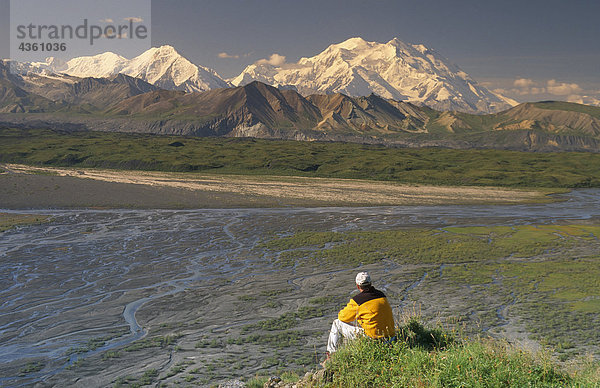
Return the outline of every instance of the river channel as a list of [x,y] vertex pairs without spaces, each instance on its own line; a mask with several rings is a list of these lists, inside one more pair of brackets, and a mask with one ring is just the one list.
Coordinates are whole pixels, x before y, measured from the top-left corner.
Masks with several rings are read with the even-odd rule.
[[[229,279],[250,279],[257,274],[277,275],[278,268],[255,247],[267,237],[289,234],[299,230],[337,231],[354,230],[379,230],[410,226],[503,225],[550,223],[566,220],[600,219],[600,189],[586,189],[560,195],[563,201],[555,203],[502,206],[409,206],[405,207],[184,210],[36,210],[35,214],[47,214],[53,218],[48,223],[17,228],[0,234],[0,365],[0,386],[17,386],[39,383],[61,372],[79,359],[122,347],[145,336],[148,329],[135,318],[150,302],[174,297],[200,287],[216,287]],[[98,337],[107,338],[99,348],[72,352]],[[43,366],[31,373],[22,374],[23,365],[33,361]]]

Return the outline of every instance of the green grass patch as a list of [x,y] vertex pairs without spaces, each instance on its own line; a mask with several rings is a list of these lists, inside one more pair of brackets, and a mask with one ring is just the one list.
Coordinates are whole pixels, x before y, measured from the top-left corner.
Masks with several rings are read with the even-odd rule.
[[49,221],[51,217],[42,215],[24,214],[0,213],[0,232],[1,232],[20,226],[41,224]]
[[109,341],[120,336],[125,333],[117,333],[117,334],[101,337],[93,338],[88,341],[85,345],[68,349],[66,353],[67,356],[73,354],[81,354],[93,351],[105,345]]
[[593,117],[600,119],[600,107],[591,106],[579,104],[560,101],[543,101],[541,102],[533,103],[534,106],[538,108],[551,110],[570,111],[588,114]]
[[524,225],[512,227],[451,227],[438,230],[410,228],[386,231],[318,232],[299,232],[291,236],[277,238],[264,242],[261,246],[273,252],[276,262],[285,266],[294,265],[298,262],[312,265],[326,263],[349,265],[369,264],[385,259],[403,263],[440,264],[495,260],[511,256],[527,257],[551,251],[570,248],[575,244],[578,237],[589,237],[597,233],[597,227],[573,226],[536,226]]
[[[600,154],[563,152],[557,153],[534,153],[494,150],[457,150],[432,148],[410,149],[355,144],[224,138],[204,138],[92,132],[69,133],[45,130],[0,129],[0,162],[7,162],[46,166],[127,169],[225,174],[293,176],[364,179],[438,185],[475,185],[486,186],[568,188],[577,187],[600,187]],[[168,145],[176,142],[184,145],[177,147]]]
[[149,348],[159,347],[164,348],[168,346],[174,345],[179,338],[181,338],[182,335],[176,334],[174,335],[158,336],[150,338],[146,338],[141,340],[136,341],[124,348],[123,350],[129,352]]
[[296,312],[287,312],[279,316],[279,317],[262,320],[256,323],[243,326],[241,332],[246,333],[252,332],[256,330],[274,331],[279,330],[286,330],[296,326],[300,323],[300,321],[324,316],[328,312],[332,311],[331,307],[310,305],[308,306],[302,306],[298,308]]
[[[399,330],[413,334],[401,337],[399,341],[389,344],[364,338],[352,342],[335,353],[326,367],[329,382],[325,382],[319,386],[332,387],[538,387],[591,387],[600,385],[600,366],[596,363],[578,368],[576,373],[568,373],[544,356],[534,355],[512,347],[501,341],[489,339],[463,340],[455,340],[452,335],[440,329],[429,329],[424,327],[417,321],[413,320]],[[437,337],[450,339],[441,346],[427,338]],[[421,336],[422,340],[410,340],[418,336],[417,332],[426,333]]]
[[35,373],[40,371],[44,368],[44,364],[40,362],[29,362],[19,370],[19,376],[23,377],[24,376],[31,373]]
[[253,334],[242,336],[235,338],[228,338],[226,342],[229,344],[235,344],[239,345],[246,344],[252,344],[267,345],[273,348],[282,348],[297,347],[301,346],[305,343],[305,339],[310,336],[310,333],[301,331],[288,330],[276,333],[269,333]]
[[444,269],[443,277],[456,285],[479,284],[478,292],[502,299],[516,301],[510,308],[510,314],[520,316],[520,321],[536,340],[561,350],[565,341],[575,344],[581,349],[588,345],[597,343],[597,328],[600,323],[600,257],[586,257],[582,258],[556,258],[544,261],[465,264],[458,266],[451,266]]
[[147,370],[141,375],[137,377],[131,376],[123,376],[116,379],[113,386],[115,388],[126,387],[130,387],[130,388],[147,386],[153,384],[156,380],[159,374],[155,368]]

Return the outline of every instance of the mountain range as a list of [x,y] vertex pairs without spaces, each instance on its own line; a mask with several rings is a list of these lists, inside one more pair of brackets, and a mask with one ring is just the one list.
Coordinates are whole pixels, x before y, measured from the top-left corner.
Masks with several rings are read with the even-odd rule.
[[74,58],[66,62],[59,61],[52,57],[47,58],[45,62],[29,63],[20,63],[15,65],[18,72],[24,75],[32,74],[45,75],[59,74],[83,78],[88,77],[100,78],[123,74],[143,80],[159,88],[171,90],[178,90],[188,92],[203,92],[211,89],[227,87],[231,85],[219,76],[215,71],[206,67],[195,65],[178,53],[172,46],[166,45],[156,48],[152,48],[131,60],[111,52],[90,56]]
[[577,104],[557,102],[525,103],[498,113],[481,115],[452,111],[440,111],[408,102],[384,98],[376,94],[354,97],[340,93],[303,95],[292,89],[281,89],[256,81],[237,87],[227,87],[192,93],[163,89],[141,79],[122,74],[113,75],[103,78],[88,77],[82,78],[64,74],[16,74],[8,71],[9,63],[0,62],[0,126],[22,128],[47,128],[72,131],[110,131],[195,136],[217,136],[329,141],[343,141],[411,147],[435,146],[457,148],[491,148],[536,151],[600,151],[600,108]]
[[244,85],[256,80],[283,89],[293,89],[304,95],[341,93],[354,97],[376,94],[384,98],[424,105],[440,110],[454,110],[471,113],[494,113],[514,106],[517,102],[490,91],[473,80],[463,71],[436,52],[421,45],[409,45],[395,38],[386,43],[369,42],[356,36],[338,44],[333,44],[317,55],[307,58],[302,58],[296,63],[273,63],[263,60],[248,66],[239,75],[228,82],[211,69],[193,64],[168,45],[150,49],[131,60],[110,52],[92,56],[74,58],[64,63],[54,58],[49,58],[44,62],[16,64],[22,74],[37,73],[41,75],[59,74],[80,77],[107,77],[121,73],[141,79],[162,89],[190,92],[201,92],[213,89]]

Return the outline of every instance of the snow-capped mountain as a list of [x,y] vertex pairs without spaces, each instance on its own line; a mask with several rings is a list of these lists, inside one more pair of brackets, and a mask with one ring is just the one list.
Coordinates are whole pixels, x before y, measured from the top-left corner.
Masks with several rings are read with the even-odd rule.
[[294,87],[304,95],[316,93],[341,93],[353,96],[365,96],[374,93],[382,97],[424,105],[440,110],[455,110],[467,112],[485,113],[496,112],[518,104],[510,99],[492,92],[478,84],[463,71],[440,55],[422,45],[409,45],[395,38],[386,43],[370,42],[358,37],[330,46],[318,55],[309,58],[303,57],[296,63],[287,63],[277,67],[264,61],[247,66],[240,75],[230,81],[235,86],[244,85],[255,80],[279,87]]
[[73,58],[65,63],[58,63],[51,57],[45,62],[29,64],[26,70],[44,74],[51,72],[67,74],[78,77],[94,77],[98,78],[107,77],[120,73],[141,79],[160,88],[174,90],[180,90],[188,92],[199,92],[231,86],[213,70],[202,66],[195,65],[181,55],[171,46],[166,45],[156,48],[152,48],[131,60],[111,52],[90,56]]

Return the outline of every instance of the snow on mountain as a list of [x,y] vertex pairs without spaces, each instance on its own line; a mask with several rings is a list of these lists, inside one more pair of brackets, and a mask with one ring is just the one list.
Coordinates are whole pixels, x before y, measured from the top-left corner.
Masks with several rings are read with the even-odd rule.
[[107,77],[120,73],[141,79],[163,89],[180,90],[187,92],[200,92],[216,88],[230,87],[214,70],[201,66],[195,65],[181,55],[171,46],[166,45],[156,48],[152,48],[131,60],[111,52],[95,55],[74,58],[59,66],[54,66],[49,62],[30,65],[32,71],[36,69],[40,72],[52,71],[78,77],[94,77],[98,78]]
[[107,52],[93,56],[87,56],[74,58],[66,62],[65,66],[56,70],[62,73],[82,78],[89,77],[101,78],[110,76],[115,74],[122,73],[129,60],[121,56],[111,52]]
[[248,66],[240,75],[230,81],[235,86],[243,85],[256,80],[279,87],[294,87],[303,94],[324,93],[342,93],[352,96],[365,96],[374,93],[382,97],[424,105],[441,110],[456,110],[468,112],[484,113],[497,112],[518,104],[510,99],[492,92],[471,79],[466,73],[437,53],[422,45],[409,45],[395,38],[386,43],[369,42],[359,37],[355,37],[338,44],[331,45],[318,55],[309,58],[303,57],[296,63],[288,63],[277,66],[262,61]]
[[45,76],[49,76],[55,74],[61,70],[66,69],[66,62],[63,61],[54,57],[48,57],[42,62],[19,62],[8,59],[2,60],[10,66],[11,72],[22,75],[32,74]]

